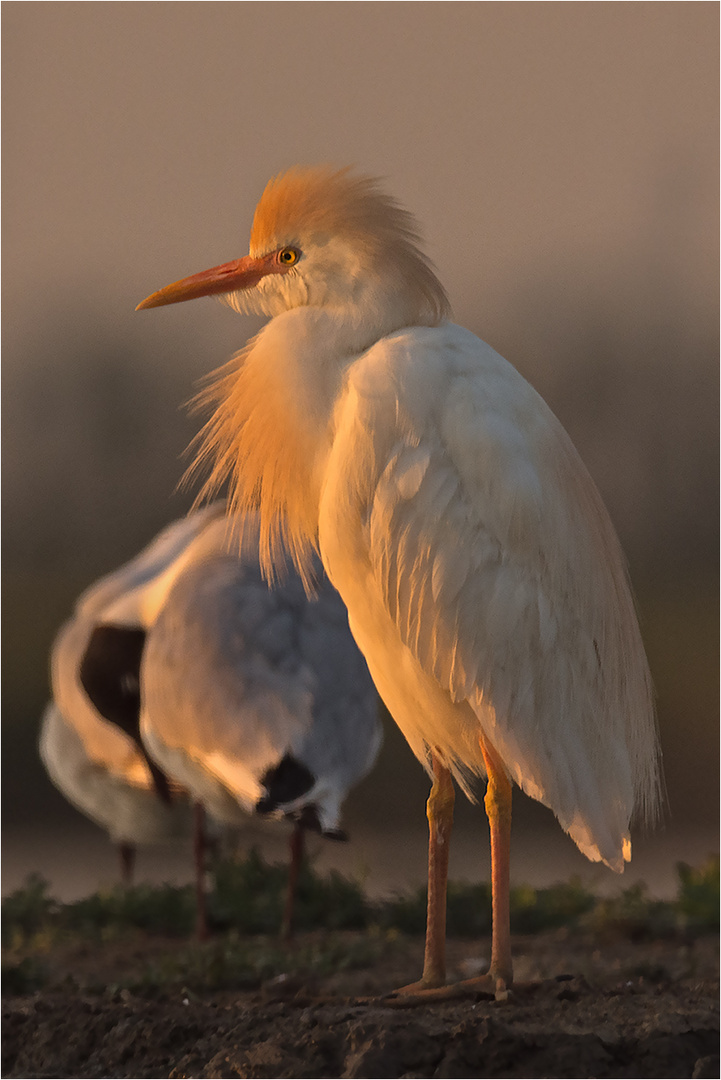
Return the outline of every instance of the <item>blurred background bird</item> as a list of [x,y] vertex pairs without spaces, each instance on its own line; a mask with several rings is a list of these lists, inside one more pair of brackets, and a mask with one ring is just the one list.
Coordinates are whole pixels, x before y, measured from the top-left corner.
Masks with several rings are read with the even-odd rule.
[[[294,821],[289,882],[283,926],[286,937],[291,930],[294,893],[307,829],[341,840],[340,809],[347,790],[371,769],[381,744],[377,696],[365,663],[348,630],[345,606],[318,567],[316,596],[309,600],[296,574],[270,591],[260,575],[256,520],[242,522],[242,550],[227,550],[238,521],[226,517],[224,504],[217,503],[167,527],[139,556],[83,594],[75,616],[60,633],[52,656],[55,703],[48,710],[40,747],[50,774],[72,801],[126,844],[165,839],[145,805],[149,800],[155,816],[187,811],[188,792],[196,807],[195,847],[199,934],[206,936],[204,811],[218,824],[239,828],[252,813]],[[104,798],[107,786],[133,811],[121,819],[112,800]],[[54,735],[63,716],[74,738],[59,739]],[[139,797],[137,771],[147,781]],[[119,743],[126,758],[113,753]],[[98,772],[106,783],[98,791]]]
[[[190,836],[192,816],[187,795],[165,775],[148,754],[140,738],[140,670],[144,633],[138,625],[128,638],[126,652],[113,654],[103,625],[105,610],[127,591],[146,587],[177,558],[218,511],[213,506],[192,517],[168,527],[135,558],[85,590],[78,600],[72,616],[58,632],[51,651],[50,666],[53,698],[43,714],[39,743],[40,755],[50,778],[67,799],[103,829],[120,848],[122,882],[132,885],[136,846],[155,844]],[[104,661],[106,677],[98,687],[99,701],[92,701],[81,675],[90,655]]]
[[260,563],[270,581],[284,569],[286,549],[307,585],[316,551],[348,607],[351,629],[368,663],[377,688],[416,756],[431,773],[428,924],[424,976],[406,992],[426,993],[445,985],[445,895],[453,804],[452,774],[469,795],[472,776],[487,777],[486,806],[491,832],[493,939],[488,983],[501,995],[512,982],[509,912],[511,782],[550,808],[585,856],[620,871],[631,856],[630,818],[656,819],[660,796],[659,752],[649,672],[619,542],[595,486],[563,428],[543,400],[509,363],[476,336],[451,323],[448,299],[420,245],[415,220],[368,178],[322,168],[290,170],[269,182],[255,211],[249,255],[173,283],[140,303],[141,310],[210,295],[225,295],[236,310],[271,316],[270,322],[213,380],[200,399],[213,410],[196,463],[211,463],[206,495],[230,480],[233,508],[243,512],[260,501]]

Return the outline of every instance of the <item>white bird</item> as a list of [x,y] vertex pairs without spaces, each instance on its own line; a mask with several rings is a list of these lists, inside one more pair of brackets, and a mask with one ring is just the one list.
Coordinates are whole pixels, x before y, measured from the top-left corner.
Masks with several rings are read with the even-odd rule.
[[283,928],[284,936],[290,935],[294,892],[302,856],[304,831],[310,829],[330,838],[346,839],[340,828],[341,805],[347,792],[373,768],[382,740],[377,694],[366,664],[350,633],[345,606],[316,561],[316,591],[309,600],[299,577],[293,573],[270,590],[259,569],[259,524],[253,514],[243,520],[241,552],[226,550],[232,526],[222,520],[211,523],[200,538],[202,557],[192,557],[168,593],[149,632],[141,672],[143,741],[156,761],[200,802],[216,820],[237,827],[249,812],[296,822],[291,841],[291,865]]
[[[229,553],[228,544],[236,522],[226,517],[220,503],[169,527],[149,549],[117,574],[127,587],[115,594],[103,588],[105,603],[93,609],[95,626],[75,673],[89,701],[105,717],[119,725],[134,723],[139,744],[160,776],[168,775],[218,822],[238,827],[250,812],[296,821],[284,930],[290,933],[293,893],[302,854],[303,831],[310,828],[333,838],[345,838],[339,827],[341,804],[350,787],[371,769],[381,745],[377,695],[364,660],[349,632],[345,607],[318,565],[318,595],[309,600],[297,575],[270,591],[261,575],[258,557],[258,527],[252,517],[244,523],[242,550]],[[204,892],[199,884],[199,930],[204,930]],[[204,863],[201,838],[196,836],[199,881]],[[164,561],[151,557],[159,545],[168,557]],[[137,573],[137,564],[152,569],[153,573]],[[132,695],[123,691],[131,679]],[[182,543],[171,544],[177,532]]]
[[145,299],[140,309],[220,293],[238,310],[272,316],[265,328],[220,372],[202,400],[215,406],[198,460],[213,462],[208,492],[230,477],[236,509],[260,503],[262,564],[270,577],[282,566],[284,546],[305,578],[315,549],[348,608],[351,629],[368,663],[377,688],[417,757],[431,771],[429,913],[423,979],[409,991],[442,986],[444,982],[445,879],[455,777],[467,793],[470,777],[487,775],[486,807],[490,821],[494,926],[490,975],[478,983],[504,993],[512,978],[509,918],[509,861],[511,781],[550,808],[584,854],[621,872],[631,853],[629,822],[635,811],[652,819],[659,805],[659,755],[650,678],[620,545],[597,490],[564,429],[541,398],[510,364],[472,333],[450,322],[447,296],[419,246],[414,220],[369,179],[323,169],[295,169],[269,182],[255,211],[249,255],[175,283]]
[[104,610],[126,592],[148,582],[176,558],[218,510],[211,506],[193,517],[168,527],[136,558],[87,588],[78,600],[73,615],[58,632],[51,651],[51,678],[53,699],[44,712],[39,741],[40,756],[53,783],[74,806],[103,828],[120,848],[122,880],[131,884],[136,846],[158,844],[190,835],[192,816],[188,800],[148,758],[139,737],[139,668],[142,649],[142,634],[127,639],[123,663],[103,695],[108,718],[97,709],[83,685],[81,671],[89,649],[97,652],[104,635],[97,636]]

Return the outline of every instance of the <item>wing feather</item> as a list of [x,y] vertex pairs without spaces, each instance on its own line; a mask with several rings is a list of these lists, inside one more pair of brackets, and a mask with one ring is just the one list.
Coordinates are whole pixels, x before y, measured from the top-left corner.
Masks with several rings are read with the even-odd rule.
[[[539,396],[506,361],[472,335],[456,327],[405,331],[370,351],[354,386],[358,442],[373,442],[375,477],[358,482],[358,490],[370,491],[365,538],[373,580],[405,646],[456,702],[468,702],[516,781],[534,797],[550,806],[583,850],[616,866],[628,843],[628,821],[634,806],[653,817],[659,798],[658,754],[651,684],[621,549],[600,497],[563,428]],[[385,399],[378,391],[378,367],[392,391]]]

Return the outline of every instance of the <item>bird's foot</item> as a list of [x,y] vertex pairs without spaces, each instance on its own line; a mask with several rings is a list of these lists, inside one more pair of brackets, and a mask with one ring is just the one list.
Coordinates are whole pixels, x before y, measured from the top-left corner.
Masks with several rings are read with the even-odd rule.
[[459,981],[450,988],[456,990],[456,997],[474,996],[479,994],[492,997],[497,1002],[504,1002],[508,1000],[511,992],[511,981],[490,972],[483,975]]
[[467,997],[476,997],[480,995],[492,998],[499,1002],[504,1002],[509,999],[510,987],[503,978],[487,973],[487,974],[449,984],[437,985],[430,985],[423,980],[400,988],[387,995],[384,1000],[386,1004],[396,1007],[411,1007],[423,1004],[461,999]]
[[444,980],[431,980],[423,978],[418,981],[401,987],[392,991],[386,996],[388,1000],[403,999],[402,1003],[410,1005],[427,1001],[440,1000],[446,988]]

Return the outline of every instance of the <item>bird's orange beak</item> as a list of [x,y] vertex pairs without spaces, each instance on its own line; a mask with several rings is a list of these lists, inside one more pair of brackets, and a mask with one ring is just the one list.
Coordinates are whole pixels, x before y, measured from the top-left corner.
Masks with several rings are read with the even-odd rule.
[[200,297],[248,289],[256,285],[266,274],[277,272],[273,256],[256,257],[246,256],[245,257],[223,264],[177,281],[154,293],[140,303],[135,310],[158,307],[185,301]]

